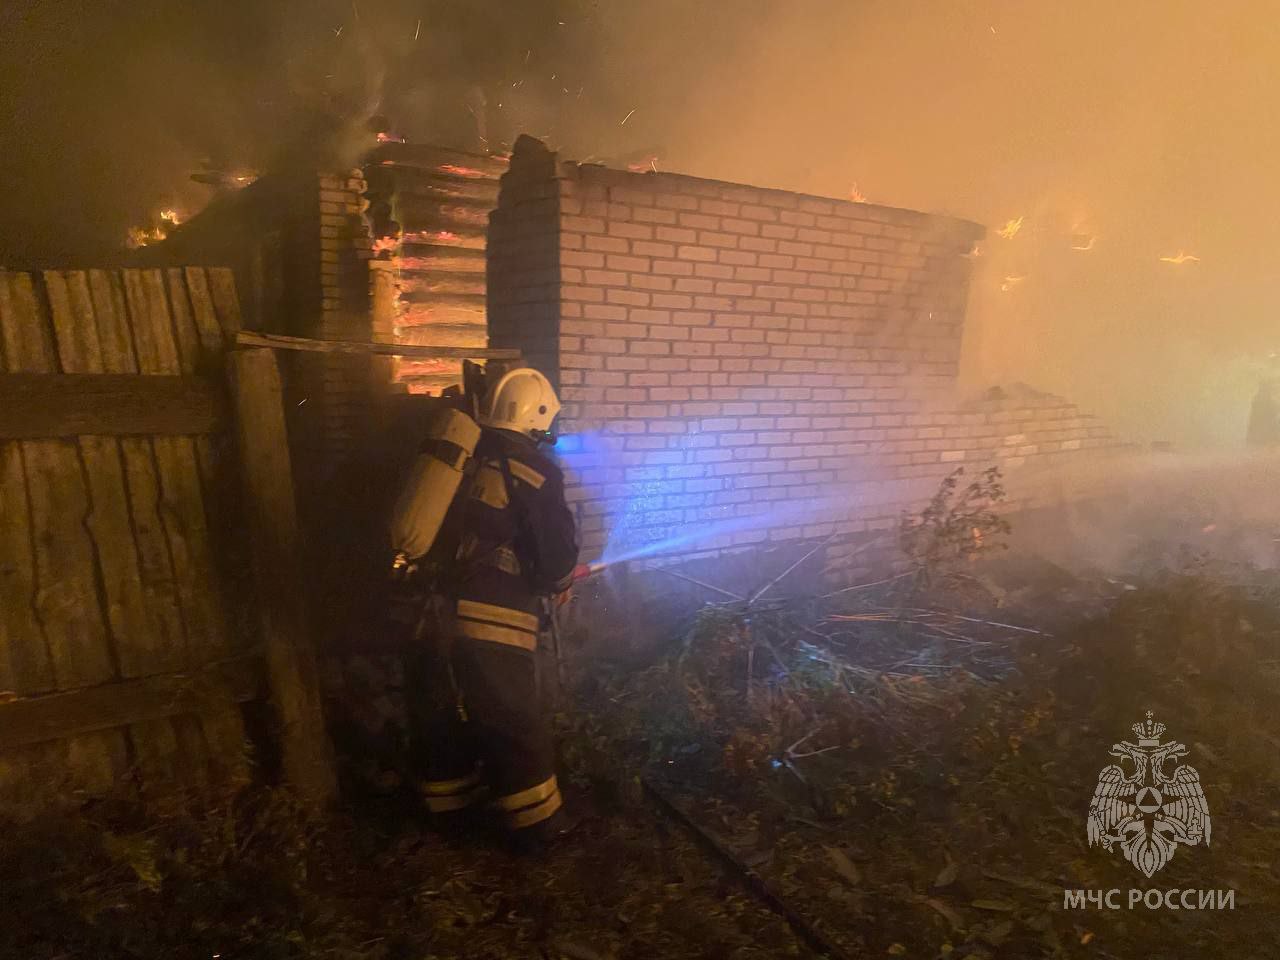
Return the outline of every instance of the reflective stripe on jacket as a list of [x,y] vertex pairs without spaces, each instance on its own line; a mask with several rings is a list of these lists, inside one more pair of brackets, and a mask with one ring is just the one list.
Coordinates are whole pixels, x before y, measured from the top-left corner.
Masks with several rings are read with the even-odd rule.
[[563,474],[557,465],[525,437],[505,431],[485,429],[475,452],[476,472],[462,516],[461,566],[466,572],[457,592],[460,635],[534,649],[540,597],[568,588],[579,550],[575,521],[565,501]]

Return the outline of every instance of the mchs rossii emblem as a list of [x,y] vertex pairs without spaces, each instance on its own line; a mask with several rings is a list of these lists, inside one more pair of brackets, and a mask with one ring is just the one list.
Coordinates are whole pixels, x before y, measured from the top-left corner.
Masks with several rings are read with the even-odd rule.
[[1100,843],[1110,853],[1117,845],[1127,860],[1149,879],[1172,859],[1178,845],[1210,844],[1211,818],[1198,772],[1187,764],[1177,764],[1167,776],[1166,766],[1189,753],[1186,746],[1173,740],[1161,743],[1160,738],[1167,726],[1154,721],[1149,710],[1145,721],[1131,725],[1138,743],[1125,741],[1112,745],[1110,753],[1119,761],[1102,769],[1089,809],[1087,826],[1089,846]]

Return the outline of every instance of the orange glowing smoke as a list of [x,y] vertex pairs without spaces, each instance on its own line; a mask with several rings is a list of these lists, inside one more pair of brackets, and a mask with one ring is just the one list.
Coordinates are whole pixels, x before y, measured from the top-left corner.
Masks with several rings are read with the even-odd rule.
[[1181,250],[1174,256],[1168,256],[1160,257],[1160,261],[1176,265],[1181,265],[1188,262],[1199,262],[1201,259],[1194,255],[1188,254]]
[[1003,239],[1013,239],[1018,233],[1023,226],[1024,217],[1020,217],[1007,221],[1003,228],[995,232]]

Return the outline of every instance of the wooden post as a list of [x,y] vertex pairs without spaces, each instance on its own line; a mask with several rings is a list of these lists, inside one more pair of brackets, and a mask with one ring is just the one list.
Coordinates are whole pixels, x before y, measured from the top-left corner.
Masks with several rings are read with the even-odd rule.
[[281,729],[284,774],[303,800],[318,809],[335,799],[336,789],[331,750],[324,725],[318,667],[310,633],[299,561],[300,546],[290,460],[282,403],[281,381],[273,349],[253,348],[233,351],[229,357],[229,379],[236,409],[237,432],[244,483],[246,520],[250,531],[254,573],[258,589],[271,690]]

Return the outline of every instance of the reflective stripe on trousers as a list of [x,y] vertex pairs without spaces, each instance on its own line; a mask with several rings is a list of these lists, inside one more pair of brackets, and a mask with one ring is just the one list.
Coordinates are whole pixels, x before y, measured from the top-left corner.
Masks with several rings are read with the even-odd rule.
[[533,826],[552,816],[562,805],[562,797],[558,787],[557,778],[553,775],[546,780],[530,788],[497,798],[492,802],[492,806],[501,811],[507,828],[516,829]]
[[529,651],[536,651],[537,641],[538,619],[535,615],[517,610],[472,600],[458,600],[456,625],[459,634],[468,638],[513,646]]
[[479,769],[464,777],[447,780],[423,780],[420,786],[426,808],[433,813],[441,813],[458,811],[473,805],[485,797],[486,789],[482,782]]

